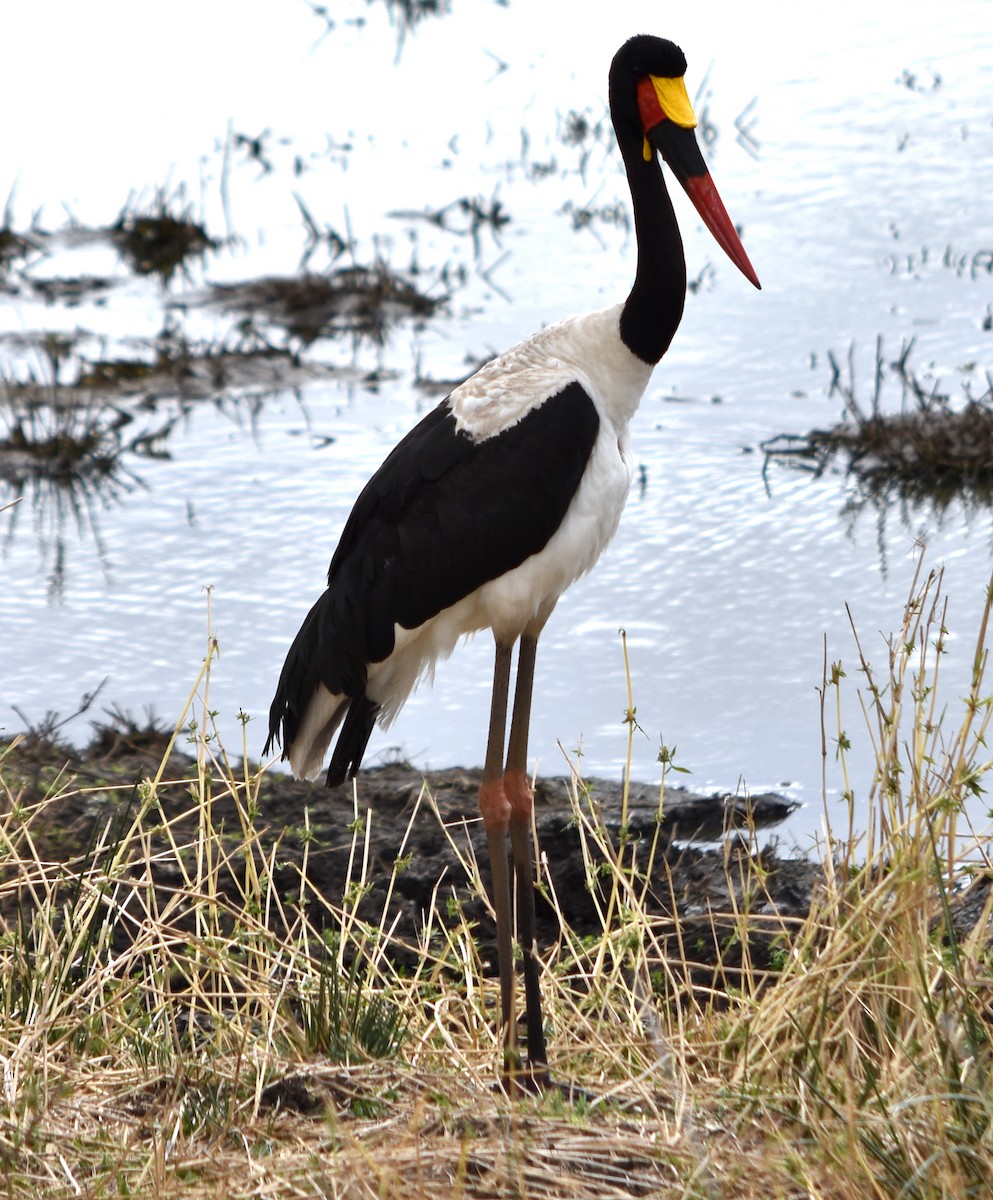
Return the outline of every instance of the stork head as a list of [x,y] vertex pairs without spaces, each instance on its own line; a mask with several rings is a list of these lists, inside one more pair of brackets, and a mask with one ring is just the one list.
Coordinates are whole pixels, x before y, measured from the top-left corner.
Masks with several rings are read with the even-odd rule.
[[630,38],[615,55],[610,74],[611,105],[616,119],[640,133],[643,159],[647,162],[658,152],[685,191],[709,230],[737,267],[757,289],[761,286],[733,224],[722,202],[704,161],[694,132],[697,122],[685,85],[686,60],[681,49],[670,41],[646,35]]

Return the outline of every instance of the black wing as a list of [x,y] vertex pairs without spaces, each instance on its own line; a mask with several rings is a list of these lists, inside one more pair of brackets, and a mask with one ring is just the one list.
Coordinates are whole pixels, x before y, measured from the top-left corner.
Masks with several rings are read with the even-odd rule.
[[585,471],[599,428],[597,409],[583,387],[574,381],[504,431],[479,442],[456,429],[456,420],[447,400],[429,413],[394,449],[357,498],[331,562],[327,590],[310,611],[289,652],[271,712],[270,741],[283,721],[284,746],[292,742],[302,712],[319,679],[334,694],[363,697],[369,664],[385,660],[394,648],[394,624],[412,629],[541,550],[561,523]]

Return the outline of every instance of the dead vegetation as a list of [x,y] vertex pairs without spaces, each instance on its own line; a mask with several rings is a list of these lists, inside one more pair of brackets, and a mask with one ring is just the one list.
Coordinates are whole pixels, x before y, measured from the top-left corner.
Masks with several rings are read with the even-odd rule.
[[[984,392],[975,396],[967,385],[959,398],[941,389],[940,380],[923,378],[908,365],[914,344],[911,338],[894,361],[885,362],[881,340],[877,340],[873,387],[868,399],[858,397],[851,347],[845,372],[832,353],[828,353],[832,372],[829,394],[842,397],[844,421],[830,428],[801,435],[783,434],[762,444],[767,459],[800,466],[820,475],[838,461],[864,496],[874,501],[931,502],[941,509],[955,497],[988,504],[993,497],[993,376],[986,371]],[[893,382],[899,387],[899,409],[892,405]]]
[[409,279],[377,260],[370,266],[353,265],[337,268],[325,274],[307,274],[283,277],[267,277],[236,284],[215,285],[209,292],[208,303],[226,311],[244,314],[243,329],[257,330],[258,326],[275,325],[306,347],[319,338],[344,334],[361,336],[381,345],[391,327],[400,317],[427,317],[434,313],[445,298],[433,298],[421,292]]
[[71,546],[79,534],[92,542],[104,567],[108,562],[100,531],[102,513],[144,487],[144,464],[171,458],[170,438],[195,405],[213,404],[240,422],[254,421],[269,398],[291,387],[324,375],[348,375],[347,369],[302,365],[292,353],[244,336],[232,347],[193,344],[168,327],[152,344],[139,345],[129,357],[103,358],[93,355],[89,339],[51,335],[16,335],[21,345],[30,345],[43,364],[32,378],[20,382],[0,377],[0,489],[16,506],[4,525],[3,547],[27,526],[37,541],[40,560],[47,565],[50,599],[63,595]]
[[[231,328],[209,342],[188,337],[182,329],[186,308],[198,300],[188,293],[165,302],[160,333],[155,338],[107,340],[78,325],[73,333],[44,329],[0,334],[0,483],[13,501],[31,498],[41,557],[49,559],[51,593],[61,594],[65,576],[66,530],[73,527],[92,536],[103,558],[98,529],[99,511],[142,486],[140,460],[170,458],[168,439],[191,405],[207,402],[235,410],[251,421],[268,398],[317,378],[366,379],[370,373],[351,363],[333,365],[307,360],[303,352],[324,337],[383,343],[398,320],[428,318],[445,300],[419,291],[416,281],[378,259],[370,266],[337,266],[327,273],[265,278],[211,289],[206,302],[233,315]],[[121,280],[99,275],[39,275],[33,260],[45,261],[56,253],[112,244],[136,275],[153,275],[167,288],[178,275],[190,281],[193,264],[220,246],[194,218],[182,192],[159,189],[150,204],[131,200],[111,227],[88,228],[74,222],[57,234],[32,226],[29,237],[5,228],[0,239],[0,273],[9,266],[4,288],[12,293],[70,309],[84,303],[103,306]],[[308,240],[307,258],[325,239],[333,258],[354,248],[351,241],[336,243],[334,230],[321,231],[303,208]],[[9,540],[23,523],[14,514],[4,533]]]
[[[22,383],[0,376],[0,477],[22,494],[27,485],[40,484],[71,492],[79,488],[109,491],[128,474],[122,463],[128,455],[161,455],[161,443],[170,430],[175,417],[153,426],[136,423],[135,413],[113,401],[125,393],[122,387],[109,396],[95,385],[102,364],[96,364],[96,375],[80,357],[80,335],[16,334],[3,339],[3,344],[32,350],[45,366]],[[154,365],[144,360],[118,363],[114,369],[124,381],[145,384],[154,372]],[[75,378],[68,382],[65,375],[74,370]]]
[[26,257],[32,248],[31,243],[27,238],[14,232],[6,223],[0,230],[0,280],[4,279],[13,263],[19,259]]
[[495,194],[488,200],[482,196],[462,197],[436,209],[416,210],[397,210],[387,213],[391,218],[412,222],[424,222],[456,236],[471,238],[474,260],[480,262],[483,250],[482,235],[484,230],[488,230],[499,246],[501,231],[511,222],[511,218],[501,200]]
[[167,287],[177,272],[187,273],[192,262],[202,260],[209,251],[218,249],[220,243],[209,236],[203,225],[194,219],[192,209],[181,193],[171,197],[161,189],[148,207],[137,201],[130,201],[107,234],[133,272],[140,276],[155,276]]
[[157,342],[137,357],[87,358],[80,339],[44,335],[34,340],[47,362],[46,379],[37,378],[22,382],[0,379],[0,478],[20,489],[30,482],[42,480],[69,489],[84,481],[97,488],[113,482],[128,458],[168,457],[166,441],[188,403],[272,394],[286,387],[300,371],[290,353],[264,344],[235,349],[192,345],[174,331],[165,330]]

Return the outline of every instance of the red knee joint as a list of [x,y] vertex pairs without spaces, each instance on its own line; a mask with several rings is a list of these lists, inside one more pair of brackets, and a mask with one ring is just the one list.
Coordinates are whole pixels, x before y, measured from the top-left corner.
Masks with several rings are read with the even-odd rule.
[[503,778],[503,791],[509,803],[512,820],[530,823],[533,801],[533,795],[527,775],[523,771],[507,770]]
[[479,804],[484,826],[487,832],[507,832],[513,808],[505,793],[503,779],[489,782],[485,782],[480,786]]

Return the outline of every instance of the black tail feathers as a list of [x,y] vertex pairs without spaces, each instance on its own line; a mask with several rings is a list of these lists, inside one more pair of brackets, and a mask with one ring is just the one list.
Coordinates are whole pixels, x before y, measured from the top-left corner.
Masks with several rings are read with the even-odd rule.
[[333,752],[326,779],[326,787],[333,788],[339,786],[348,778],[354,778],[358,771],[375,723],[380,706],[363,694],[351,701]]

